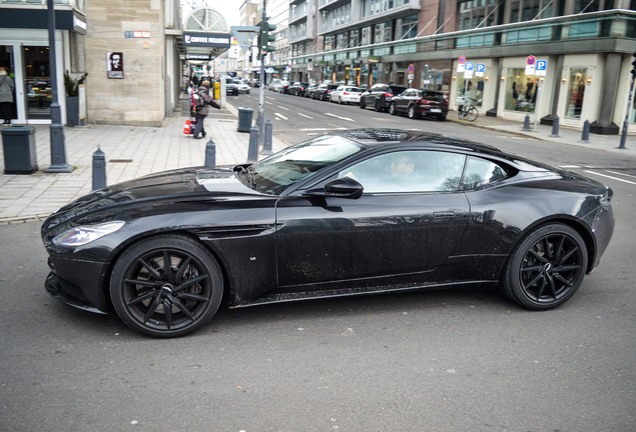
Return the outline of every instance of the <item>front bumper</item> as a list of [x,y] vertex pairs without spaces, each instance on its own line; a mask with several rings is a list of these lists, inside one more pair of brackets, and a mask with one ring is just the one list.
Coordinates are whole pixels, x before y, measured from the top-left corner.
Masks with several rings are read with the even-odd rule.
[[103,262],[71,260],[53,256],[49,259],[49,265],[52,270],[47,277],[45,283],[45,289],[49,295],[71,306],[92,312],[105,314],[109,311],[104,288],[108,264]]

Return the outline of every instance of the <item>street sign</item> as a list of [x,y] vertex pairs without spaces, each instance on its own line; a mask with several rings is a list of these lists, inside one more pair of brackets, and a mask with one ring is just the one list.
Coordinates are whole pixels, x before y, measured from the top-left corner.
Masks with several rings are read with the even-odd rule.
[[462,55],[463,56],[459,56],[456,71],[458,73],[463,73],[465,70],[466,57]]
[[413,63],[412,63],[410,64],[409,64],[408,68],[408,72],[409,74],[413,74],[414,72],[415,67]]
[[535,66],[535,75],[538,76],[546,76],[547,70],[548,61],[546,60],[537,60]]
[[482,63],[478,63],[476,64],[475,75],[477,77],[483,77],[485,72],[486,66],[486,65]]
[[530,76],[536,75],[535,74],[535,65],[536,57],[532,55],[529,55],[526,60],[525,75]]
[[534,65],[536,60],[536,57],[532,55],[531,55],[527,57],[526,62],[527,65]]
[[256,26],[232,26],[230,30],[231,30],[231,34],[235,37],[241,49],[246,49],[250,47],[254,39],[260,31],[260,27]]
[[464,74],[464,78],[466,79],[470,79],[473,77],[474,71],[474,63],[470,62],[466,62],[464,66],[465,67]]

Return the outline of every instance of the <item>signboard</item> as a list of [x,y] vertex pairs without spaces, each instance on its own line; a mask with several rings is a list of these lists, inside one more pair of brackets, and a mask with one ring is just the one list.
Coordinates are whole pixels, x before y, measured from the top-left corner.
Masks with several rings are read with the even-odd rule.
[[474,74],[474,63],[470,62],[466,62],[464,66],[465,67],[464,74],[464,78],[467,79],[472,79],[472,78]]
[[237,41],[241,49],[246,49],[251,46],[254,39],[260,31],[260,26],[232,26],[230,29],[232,34]]
[[475,75],[477,77],[483,77],[485,72],[486,66],[486,65],[482,63],[478,63],[476,64]]
[[548,61],[546,60],[537,60],[535,66],[535,75],[538,76],[546,76],[547,70]]
[[185,47],[207,47],[230,48],[231,44],[231,34],[227,33],[214,33],[192,32],[183,32],[183,42]]
[[413,63],[409,64],[408,68],[408,72],[409,74],[413,74],[414,72],[414,68],[415,68]]

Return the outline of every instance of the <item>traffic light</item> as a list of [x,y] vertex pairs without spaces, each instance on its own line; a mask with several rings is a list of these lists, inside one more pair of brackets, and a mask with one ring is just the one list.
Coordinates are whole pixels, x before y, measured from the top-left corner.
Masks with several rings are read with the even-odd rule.
[[633,52],[634,62],[633,60],[631,64],[632,66],[631,73],[633,78],[636,79],[636,51],[634,54]]
[[269,33],[276,29],[276,25],[269,23],[267,19],[265,19],[258,24],[260,28],[259,41],[259,55],[265,55],[270,52],[275,51],[275,47],[269,43],[275,41],[276,36]]

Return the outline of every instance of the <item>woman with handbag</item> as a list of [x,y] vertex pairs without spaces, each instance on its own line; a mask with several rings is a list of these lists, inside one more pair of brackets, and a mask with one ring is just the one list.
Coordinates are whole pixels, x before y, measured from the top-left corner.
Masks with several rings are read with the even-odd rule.
[[214,108],[221,109],[221,106],[217,103],[209,93],[210,87],[210,81],[203,81],[195,94],[193,94],[194,105],[196,109],[195,117],[196,121],[193,133],[193,137],[196,139],[200,139],[206,136],[206,132],[204,126],[204,121],[209,113],[209,106],[213,106]]

